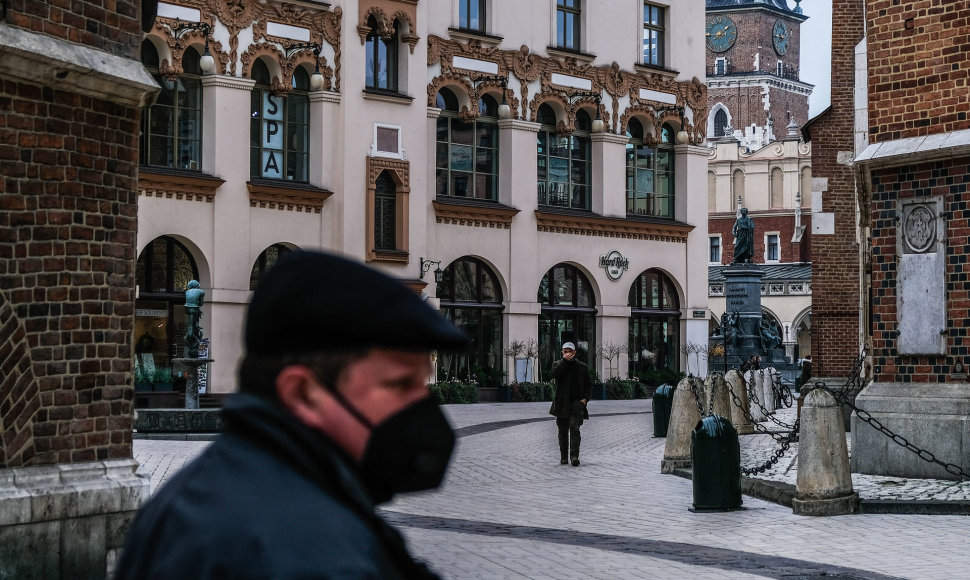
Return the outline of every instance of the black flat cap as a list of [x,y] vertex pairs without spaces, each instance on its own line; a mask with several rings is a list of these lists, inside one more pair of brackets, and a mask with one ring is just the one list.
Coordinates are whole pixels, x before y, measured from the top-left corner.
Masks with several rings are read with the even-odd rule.
[[304,353],[326,350],[380,347],[403,350],[457,350],[466,346],[468,338],[410,289],[397,280],[360,263],[340,257],[315,251],[299,251],[285,254],[263,276],[258,283],[247,311],[245,341],[248,354]]

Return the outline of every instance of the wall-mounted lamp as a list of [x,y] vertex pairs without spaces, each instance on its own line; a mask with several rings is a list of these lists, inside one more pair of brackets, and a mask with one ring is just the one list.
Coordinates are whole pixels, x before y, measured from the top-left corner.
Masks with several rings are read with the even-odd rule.
[[596,116],[591,125],[591,131],[595,133],[602,133],[605,129],[605,125],[600,114],[601,93],[590,91],[585,91],[581,92],[573,93],[572,97],[580,97],[578,98],[586,97],[593,98],[595,101]]
[[422,257],[419,260],[420,274],[418,279],[423,279],[423,276],[430,270],[432,266],[437,266],[434,272],[434,276],[436,284],[440,284],[442,280],[444,271],[440,267],[440,261],[432,260],[427,260]]
[[498,108],[498,116],[502,119],[507,119],[511,117],[511,110],[506,98],[507,78],[499,75],[477,77],[474,82],[476,89],[482,82],[497,82],[501,85],[502,91],[502,101]]
[[319,56],[322,49],[321,44],[311,42],[309,43],[301,43],[292,45],[287,49],[286,56],[288,59],[297,52],[307,49],[311,49],[314,55],[315,70],[310,79],[310,87],[314,90],[321,90],[325,83],[325,79],[319,68]]
[[205,41],[204,52],[200,59],[199,63],[200,69],[204,72],[209,72],[213,70],[215,65],[214,59],[209,50],[208,38],[211,31],[210,24],[203,22],[190,22],[182,23],[180,19],[176,19],[176,25],[172,30],[176,39],[180,39],[187,32],[193,30],[200,30],[204,33]]
[[689,135],[684,128],[686,123],[685,116],[685,108],[682,106],[667,106],[654,110],[658,117],[662,116],[669,112],[673,112],[677,113],[680,121],[680,130],[675,134],[675,139],[678,144],[685,144],[689,142]]

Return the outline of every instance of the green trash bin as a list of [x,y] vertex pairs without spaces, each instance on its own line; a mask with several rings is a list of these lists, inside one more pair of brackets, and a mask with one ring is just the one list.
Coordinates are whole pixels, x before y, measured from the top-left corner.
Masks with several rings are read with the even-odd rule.
[[666,437],[668,429],[672,406],[673,392],[674,388],[668,384],[664,384],[657,388],[653,395],[652,407],[654,426],[654,437]]
[[727,418],[717,415],[709,415],[700,420],[691,435],[691,451],[693,494],[693,508],[689,511],[729,511],[742,509],[740,454],[740,449],[737,431]]

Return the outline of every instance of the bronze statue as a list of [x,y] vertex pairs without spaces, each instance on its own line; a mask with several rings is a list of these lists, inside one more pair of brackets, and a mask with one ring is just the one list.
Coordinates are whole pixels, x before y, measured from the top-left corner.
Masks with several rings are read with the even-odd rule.
[[733,263],[742,263],[751,262],[754,252],[754,221],[749,217],[747,208],[740,208],[737,220],[733,227],[732,232],[734,236],[734,252]]
[[187,284],[185,308],[187,319],[187,326],[186,333],[184,337],[186,349],[186,356],[189,358],[198,358],[199,354],[199,346],[203,336],[201,324],[201,308],[204,302],[205,292],[200,288],[200,284],[197,280],[192,280]]

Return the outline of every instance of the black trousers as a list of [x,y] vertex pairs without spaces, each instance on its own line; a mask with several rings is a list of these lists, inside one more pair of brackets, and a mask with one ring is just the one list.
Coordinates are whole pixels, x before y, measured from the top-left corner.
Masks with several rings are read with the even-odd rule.
[[568,454],[570,459],[578,459],[581,440],[580,427],[583,423],[583,419],[577,415],[572,415],[565,418],[557,417],[556,421],[560,450],[562,459],[566,459]]

